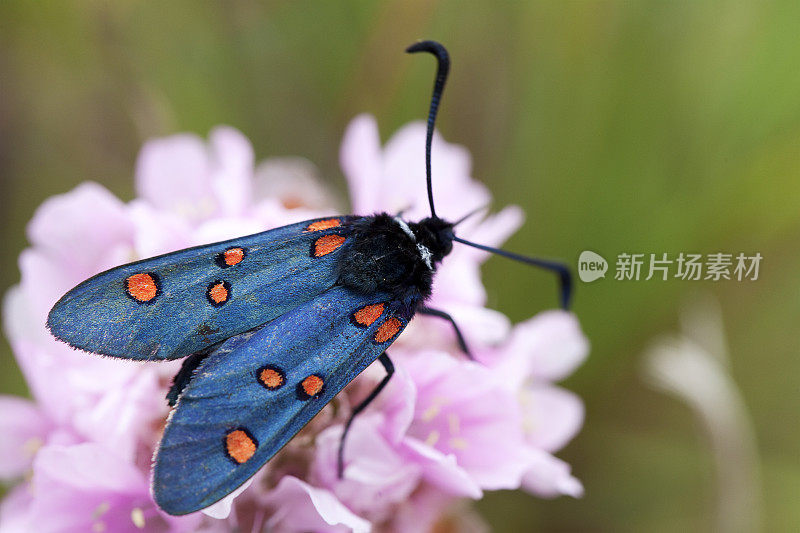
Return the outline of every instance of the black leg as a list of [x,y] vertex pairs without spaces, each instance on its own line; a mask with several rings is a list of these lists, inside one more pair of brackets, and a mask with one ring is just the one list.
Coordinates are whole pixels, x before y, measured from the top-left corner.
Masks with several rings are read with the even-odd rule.
[[416,311],[424,315],[435,316],[449,321],[453,327],[456,335],[458,344],[461,349],[470,360],[475,360],[467,346],[464,338],[458,326],[452,317],[447,313],[443,311],[426,307],[421,307]]
[[385,351],[378,359],[386,370],[386,375],[366,398],[354,408],[346,424],[341,438],[337,456],[337,467],[339,480],[343,477],[344,463],[343,455],[344,451],[344,446],[346,438],[352,423],[356,416],[366,408],[377,396],[389,381],[395,370],[394,366]]

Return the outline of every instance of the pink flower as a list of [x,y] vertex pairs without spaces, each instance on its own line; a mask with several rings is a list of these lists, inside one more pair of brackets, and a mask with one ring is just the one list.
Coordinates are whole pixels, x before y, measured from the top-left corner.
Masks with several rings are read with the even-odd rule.
[[521,478],[527,469],[528,461],[519,405],[513,393],[504,389],[496,383],[489,369],[479,364],[461,360],[443,352],[420,352],[403,361],[418,390],[414,418],[406,433],[404,441],[413,458],[420,457],[424,462],[435,456],[440,462],[451,457],[455,459],[449,466],[464,473],[478,490],[473,492],[473,497],[482,490],[514,489],[520,486]]
[[32,461],[51,429],[50,421],[44,415],[35,403],[20,398],[4,396],[0,398],[0,410],[3,414],[3,437],[0,441],[0,479],[11,479],[22,476],[30,468]]
[[317,449],[311,471],[312,479],[321,486],[327,488],[350,508],[359,513],[369,514],[372,518],[381,521],[390,517],[396,506],[409,497],[420,483],[423,470],[421,466],[408,461],[391,441],[380,432],[385,418],[379,413],[370,413],[356,420],[348,436],[346,452],[347,462],[347,476],[339,480],[336,465],[338,449],[343,427],[339,425],[330,427],[321,433],[316,440]]
[[316,488],[292,476],[284,476],[267,499],[267,506],[273,509],[273,513],[267,523],[268,531],[351,531],[355,533],[370,531],[370,523],[351,512],[328,491]]
[[[548,311],[513,328],[504,314],[485,308],[486,296],[478,271],[487,254],[458,244],[441,265],[429,304],[454,315],[479,363],[468,361],[458,350],[451,326],[437,318],[417,317],[390,351],[398,371],[389,385],[353,425],[345,451],[345,478],[336,474],[336,451],[348,413],[382,378],[382,369],[375,364],[344,391],[247,484],[202,513],[172,518],[156,508],[149,493],[150,459],[168,414],[164,394],[180,362],[142,364],[79,353],[54,340],[43,326],[49,309],[62,294],[84,279],[110,267],[141,258],[339,212],[308,161],[297,159],[268,160],[256,167],[250,143],[236,130],[223,127],[213,130],[208,142],[190,134],[149,141],[140,152],[136,174],[137,198],[125,205],[98,184],[87,183],[43,203],[28,226],[31,246],[20,255],[21,283],[7,293],[4,303],[5,328],[34,400],[0,397],[0,477],[21,480],[0,506],[0,531],[32,530],[121,531],[131,530],[212,531],[271,529],[277,531],[410,530],[412,524],[422,532],[457,515],[469,519],[458,502],[480,498],[484,490],[522,487],[543,496],[580,495],[582,489],[565,464],[552,455],[574,436],[582,424],[583,408],[578,397],[552,384],[572,373],[589,348],[572,314]],[[350,184],[354,213],[400,212],[412,220],[429,215],[424,176],[424,124],[406,125],[381,148],[374,119],[360,115],[349,126],[342,145],[341,162]],[[452,221],[491,200],[487,188],[470,178],[469,153],[436,135],[433,147],[434,192],[438,213]],[[522,212],[509,206],[493,216],[474,216],[459,226],[459,236],[499,246],[522,222]]]
[[569,465],[551,455],[559,450],[577,434],[583,422],[584,411],[582,402],[576,395],[552,384],[571,374],[584,360],[588,352],[588,342],[582,334],[574,315],[560,310],[544,311],[531,319],[515,326],[506,342],[497,349],[480,352],[479,357],[492,371],[499,383],[516,394],[523,414],[522,425],[526,442],[532,451],[531,466],[523,478],[523,488],[542,497],[554,497],[563,494],[579,498],[583,493],[583,488],[579,481],[571,476]]
[[152,531],[175,530],[189,530],[199,523],[200,517],[171,517],[157,509],[149,494],[148,475],[136,466],[92,441],[78,444],[64,445],[53,444],[43,447],[36,456],[32,478],[33,495],[28,506],[15,506],[10,512],[19,515],[12,519],[27,526],[19,529],[26,531],[57,532],[64,531],[134,532],[147,528]]

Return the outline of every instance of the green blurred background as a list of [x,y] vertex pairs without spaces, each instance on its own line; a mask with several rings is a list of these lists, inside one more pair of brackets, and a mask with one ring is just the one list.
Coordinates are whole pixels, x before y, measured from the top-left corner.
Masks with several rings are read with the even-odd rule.
[[[568,259],[574,265],[581,250],[592,249],[612,260],[621,252],[760,252],[764,258],[757,282],[615,281],[613,277],[577,287],[575,309],[592,344],[591,358],[564,385],[584,398],[588,415],[582,433],[561,453],[587,487],[584,499],[539,500],[520,493],[491,494],[477,506],[497,531],[562,530],[697,531],[715,527],[715,468],[705,433],[688,407],[647,387],[642,380],[642,352],[656,334],[677,330],[678,308],[705,291],[720,301],[731,353],[731,370],[754,420],[762,472],[763,525],[766,531],[790,531],[800,527],[800,392],[797,323],[800,312],[800,210],[800,2],[576,2],[400,1],[376,2],[132,1],[34,2],[7,0],[0,3],[0,176],[3,194],[0,287],[3,291],[20,279],[15,259],[26,244],[24,229],[36,206],[50,195],[65,192],[84,180],[98,181],[126,200],[132,198],[134,159],[144,139],[185,130],[205,136],[212,126],[226,122],[240,129],[253,141],[257,156],[302,155],[317,163],[334,188],[344,189],[337,151],[346,123],[364,110],[377,116],[384,139],[409,120],[425,118],[434,62],[404,55],[403,47],[420,38],[438,39],[449,48],[454,63],[438,126],[448,140],[465,145],[474,156],[474,176],[492,188],[498,206],[518,202],[528,213],[527,225],[506,245],[509,249]],[[492,306],[519,320],[556,302],[552,278],[495,258],[484,268]],[[2,392],[26,393],[6,341],[2,343]]]

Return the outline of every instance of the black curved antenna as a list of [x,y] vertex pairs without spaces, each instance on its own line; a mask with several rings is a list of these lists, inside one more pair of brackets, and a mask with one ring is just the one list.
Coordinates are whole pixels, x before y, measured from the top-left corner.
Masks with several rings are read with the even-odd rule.
[[[438,218],[435,212],[433,198],[431,172],[431,147],[434,127],[439,105],[450,66],[449,54],[442,44],[434,41],[426,40],[413,44],[406,49],[406,53],[429,52],[437,58],[438,65],[427,123],[426,164],[427,189],[432,218]],[[496,248],[472,242],[454,236],[454,241],[479,249],[550,271],[556,274],[559,279],[560,304],[563,309],[569,309],[572,292],[572,277],[569,267],[561,262],[544,259],[524,256]],[[483,208],[479,208],[461,218],[456,224],[460,223],[473,214],[478,212]]]
[[406,53],[426,52],[430,53],[436,57],[438,65],[430,106],[427,124],[426,155],[426,172],[428,196],[432,218],[438,218],[435,212],[433,198],[431,172],[431,147],[435,121],[437,114],[439,105],[449,70],[450,64],[449,55],[445,47],[436,41],[426,40],[413,44],[406,49]]

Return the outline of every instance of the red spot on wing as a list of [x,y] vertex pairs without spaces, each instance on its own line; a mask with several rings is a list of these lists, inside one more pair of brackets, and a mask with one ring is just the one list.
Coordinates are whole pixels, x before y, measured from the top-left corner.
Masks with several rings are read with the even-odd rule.
[[237,429],[228,433],[225,440],[226,450],[229,456],[236,462],[240,464],[245,462],[251,458],[255,453],[257,445],[254,439],[244,429]]
[[306,227],[306,231],[320,231],[332,228],[340,225],[342,223],[337,219],[333,218],[331,219],[327,219],[314,222],[310,224]]
[[316,240],[314,244],[313,251],[315,257],[321,257],[330,253],[331,253],[340,247],[345,241],[344,237],[337,235],[326,235]]
[[135,300],[142,303],[150,301],[158,295],[158,287],[156,279],[154,275],[147,273],[139,273],[129,276],[125,281],[125,287],[128,295]]
[[385,305],[381,303],[366,306],[356,311],[353,315],[353,319],[357,325],[359,325],[367,327],[373,324],[381,315],[385,309]]
[[230,288],[229,284],[223,281],[216,281],[210,285],[207,291],[207,297],[212,304],[216,306],[224,304],[230,298]]
[[302,392],[308,397],[314,397],[321,393],[323,389],[324,385],[324,380],[319,376],[315,375],[311,375],[304,379],[301,384]]
[[264,367],[259,373],[259,380],[267,389],[274,390],[279,388],[285,383],[285,376],[279,369],[272,367]]
[[391,317],[378,327],[374,337],[375,342],[379,343],[383,343],[393,338],[398,333],[402,326],[402,322],[398,319],[394,317]]
[[227,266],[233,266],[241,262],[244,258],[245,254],[244,249],[239,247],[227,249],[224,253],[224,261]]

